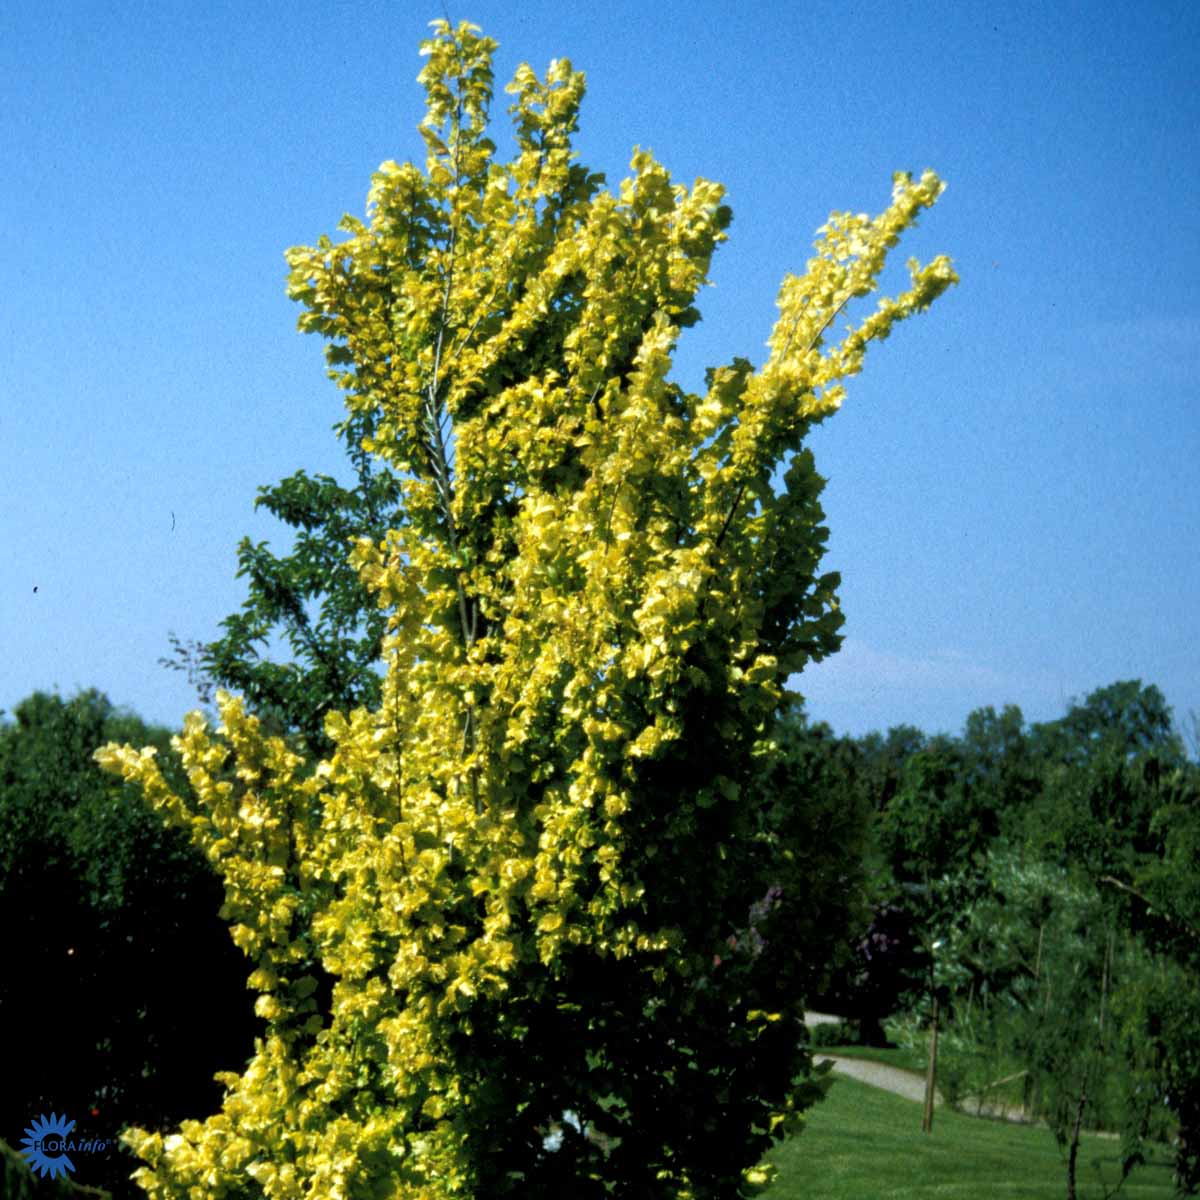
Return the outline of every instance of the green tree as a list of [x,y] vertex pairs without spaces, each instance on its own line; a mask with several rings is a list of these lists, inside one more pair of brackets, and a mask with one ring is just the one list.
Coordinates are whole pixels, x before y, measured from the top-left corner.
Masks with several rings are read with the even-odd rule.
[[995,1082],[1022,1080],[1024,1108],[1031,1116],[1045,1120],[1066,1153],[1068,1200],[1077,1193],[1076,1165],[1081,1131],[1097,1127],[1125,1133],[1122,1180],[1142,1161],[1140,1136],[1157,1116],[1155,1127],[1161,1134],[1164,1114],[1147,1091],[1139,1102],[1129,1063],[1129,1013],[1135,996],[1154,975],[1149,958],[1121,927],[1111,898],[1102,895],[1085,875],[1071,875],[1062,867],[1005,849],[987,856],[987,889],[965,908],[935,958],[939,981],[956,1000],[954,1019],[943,1042],[943,1078],[954,1095],[985,1105],[1000,1100]]
[[944,740],[933,742],[905,759],[896,793],[880,818],[880,846],[898,882],[927,884],[970,861],[970,855],[983,835],[968,801],[961,752],[954,743]]
[[1028,811],[1041,792],[1044,769],[1025,734],[1020,709],[1010,705],[999,714],[990,706],[970,713],[960,738],[937,737],[911,747],[898,764],[895,790],[880,814],[880,844],[899,882],[924,882],[950,875],[967,876],[999,838],[1020,838],[1024,833]]
[[852,947],[861,941],[871,916],[876,870],[870,842],[869,797],[862,758],[855,739],[835,735],[829,724],[809,721],[799,705],[780,719],[775,738],[780,750],[777,759],[763,777],[764,827],[772,830],[792,871],[800,871],[808,882],[810,901],[802,908],[788,907],[788,924],[780,933],[807,956],[808,976],[801,981],[805,996],[829,996],[833,988],[839,999],[850,1000],[850,988],[843,986],[849,973],[855,974],[854,1011],[844,1006],[835,1010],[864,1021],[873,1032],[880,1021],[876,1006],[881,997],[857,977]]
[[[210,643],[183,642],[172,633],[173,656],[159,661],[173,669],[186,671],[203,705],[209,707],[219,687],[236,691],[273,732],[295,735],[310,754],[320,757],[333,749],[323,727],[328,713],[377,707],[381,696],[380,660],[387,619],[349,561],[350,548],[360,537],[381,542],[393,522],[400,496],[398,476],[361,447],[375,431],[374,414],[355,412],[334,428],[345,443],[356,478],[348,489],[327,475],[308,476],[302,469],[273,487],[262,487],[255,502],[297,532],[290,553],[276,556],[265,543],[243,539],[238,548],[239,577],[247,577],[249,594],[240,611],[222,621],[223,635]],[[270,654],[281,638],[292,654],[289,662],[276,662]]]
[[1191,709],[1184,723],[1182,737],[1192,760],[1200,763],[1200,712]]
[[[870,916],[867,926],[857,931],[846,966],[835,973],[828,989],[816,1002],[857,1022],[859,1039],[867,1044],[887,1045],[883,1020],[911,1002],[916,995],[925,993],[928,974],[927,946],[933,937],[923,925],[925,914],[919,903],[927,889],[916,881],[926,877],[904,845],[899,826],[908,824],[912,813],[901,819],[886,816],[898,794],[911,762],[928,747],[944,746],[944,739],[930,739],[917,727],[905,724],[890,728],[885,736],[874,731],[852,741],[854,767],[847,786],[864,792],[866,809],[872,816],[868,845]],[[907,857],[914,874],[897,873],[897,865]]]
[[1026,814],[1040,792],[1042,784],[1041,772],[1019,707],[1007,704],[999,714],[990,706],[975,710],[968,715],[960,741],[966,785],[973,797],[972,803],[986,843],[1002,835],[1008,840],[1019,838]]
[[1155,758],[1128,766],[1127,789],[1143,791],[1150,816],[1141,838],[1125,853],[1106,856],[1110,869],[1099,877],[1100,884],[1121,901],[1126,924],[1157,959],[1161,968],[1136,998],[1135,1064],[1147,1081],[1146,1093],[1161,1096],[1178,1122],[1176,1176],[1180,1189],[1193,1195],[1200,1187],[1200,1045],[1195,1034],[1200,1027],[1200,767],[1191,762],[1165,771]]
[[918,728],[910,725],[900,725],[889,729],[886,737],[875,730],[856,740],[866,768],[868,784],[874,810],[881,813],[887,808],[898,789],[903,766],[909,757],[924,747],[929,738]]
[[1185,758],[1182,740],[1174,728],[1171,710],[1156,685],[1143,685],[1139,679],[1117,682],[1095,690],[1082,702],[1073,702],[1065,716],[1056,721],[1034,726],[1032,732],[1035,752],[1048,761],[1068,766],[1084,764],[1099,756],[1110,755],[1126,760],[1151,752],[1174,761]]
[[[818,573],[826,534],[806,431],[836,409],[869,344],[933,302],[956,278],[947,259],[910,264],[911,285],[829,343],[825,335],[849,304],[872,293],[889,249],[943,188],[936,175],[899,176],[881,216],[833,215],[803,276],[785,279],[767,361],[757,370],[743,359],[710,372],[704,395],[689,395],[668,379],[673,350],[730,216],[715,183],[681,187],[643,150],[615,196],[570,151],[584,79],[561,59],[541,78],[522,65],[512,83],[516,157],[502,164],[487,134],[494,42],[441,21],[424,51],[426,169],[386,163],[373,179],[366,220],[344,219],[345,240],[291,251],[291,294],[305,306],[302,327],[330,339],[329,358],[351,410],[379,416],[367,445],[401,477],[401,510],[383,543],[359,542],[353,561],[390,616],[381,704],[325,720],[335,750],[311,772],[234,699],[220,696],[221,731],[192,715],[178,742],[197,800],[176,794],[150,757],[113,745],[100,756],[205,848],[226,879],[226,912],[248,957],[266,1033],[245,1073],[227,1076],[222,1112],[171,1135],[131,1134],[150,1196],[228,1195],[732,1197],[757,1184],[761,1156],[823,1091],[803,1042],[804,948],[778,934],[817,899],[810,878],[759,798],[780,752],[773,728],[790,703],[786,680],[839,645],[835,577]],[[739,911],[758,929],[762,947],[718,965],[722,927]],[[315,959],[337,979],[328,1013],[313,1000]],[[544,1131],[568,1109],[575,1115],[552,1150]]]
[[920,943],[928,990],[928,967],[933,945],[946,937],[964,909],[983,889],[982,856],[996,836],[994,813],[971,784],[961,743],[948,738],[935,738],[903,760],[897,792],[877,820],[878,843],[894,885],[888,899],[906,913]]
[[[1200,1022],[1200,900],[1200,795],[1195,767],[1185,761],[1161,692],[1137,683],[1119,683],[1095,692],[1058,722],[1034,728],[1032,761],[1041,774],[1040,792],[1014,811],[1019,837],[988,859],[987,892],[962,908],[966,917],[950,927],[953,949],[941,957],[957,996],[983,1002],[963,1042],[978,1052],[1008,1031],[1008,1054],[1027,1064],[1033,1081],[1039,1069],[1058,1101],[1040,1106],[1069,1144],[1075,1141],[1063,1105],[1071,1094],[1079,1122],[1098,1121],[1125,1134],[1125,1164],[1138,1161],[1145,1138],[1162,1136],[1166,1121],[1178,1135],[1177,1175],[1183,1187],[1196,1187],[1200,1120],[1200,1076],[1193,1035]],[[1048,993],[1071,998],[1043,1017],[1022,995],[1040,977]],[[1070,973],[1056,984],[1049,982],[1060,959]],[[1097,997],[1107,1000],[1108,1020],[1100,1020]],[[1141,940],[1142,950],[1130,946],[1131,933]],[[1050,887],[1045,879],[1072,881]]]
[[[167,1129],[196,1107],[220,1100],[211,1074],[241,1065],[252,1046],[254,1022],[239,955],[215,911],[223,896],[219,881],[184,834],[166,827],[135,788],[102,772],[92,758],[95,750],[116,737],[153,745],[174,788],[186,791],[187,781],[169,744],[169,733],[118,709],[101,693],[90,689],[68,700],[38,692],[21,702],[0,729],[0,928],[4,929],[7,969],[0,973],[0,1022],[8,1043],[0,1101],[0,1128],[11,1143],[38,1113],[69,1112],[87,1136],[113,1138],[125,1122]],[[89,1156],[87,1177],[121,1197],[132,1193],[128,1153]]]

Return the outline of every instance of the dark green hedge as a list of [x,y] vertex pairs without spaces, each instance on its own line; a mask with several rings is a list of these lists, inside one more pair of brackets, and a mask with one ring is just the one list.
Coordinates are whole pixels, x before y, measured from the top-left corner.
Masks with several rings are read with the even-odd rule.
[[[0,1091],[0,1137],[18,1146],[25,1127],[37,1116],[56,1112],[77,1120],[80,1136],[113,1139],[128,1123],[164,1130],[186,1117],[207,1115],[220,1105],[221,1093],[213,1072],[240,1069],[251,1052],[256,1023],[245,983],[248,967],[217,914],[223,899],[221,886],[199,854],[146,807],[139,793],[97,769],[91,752],[109,740],[155,745],[176,787],[187,787],[164,730],[148,727],[94,690],[67,699],[38,692],[18,704],[12,718],[0,724],[0,928],[3,932],[4,966],[0,973],[0,1027],[4,1032],[4,1079]],[[77,1164],[84,1182],[102,1184],[119,1197],[141,1194],[126,1181],[138,1163],[121,1149]]]

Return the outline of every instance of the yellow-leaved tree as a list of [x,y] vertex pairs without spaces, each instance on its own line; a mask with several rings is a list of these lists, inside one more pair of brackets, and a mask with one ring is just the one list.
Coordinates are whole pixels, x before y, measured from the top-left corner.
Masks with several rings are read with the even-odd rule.
[[224,880],[233,937],[250,959],[264,1033],[243,1075],[226,1074],[223,1110],[170,1136],[131,1131],[142,1187],[154,1198],[267,1196],[274,1200],[738,1196],[763,1183],[762,1155],[823,1092],[801,1028],[804,995],[829,964],[829,914],[843,912],[855,865],[816,839],[802,805],[763,804],[763,787],[780,754],[771,733],[791,699],[786,680],[839,646],[836,576],[818,572],[826,534],[806,431],[836,409],[869,344],[930,303],[956,278],[946,257],[910,266],[911,284],[833,341],[832,325],[849,303],[872,292],[890,248],[944,187],[934,174],[895,176],[890,205],[878,216],[834,214],[804,274],[785,278],[764,365],[739,360],[710,372],[704,395],[688,394],[669,379],[672,351],[730,218],[717,183],[678,186],[645,151],[615,195],[570,150],[585,80],[561,58],[541,78],[523,65],[510,85],[517,151],[503,164],[487,136],[494,44],[471,25],[439,23],[424,47],[426,167],[385,163],[374,176],[365,220],[343,219],[344,240],[290,251],[290,294],[305,307],[300,326],[328,338],[327,359],[352,411],[374,414],[372,450],[403,476],[403,519],[382,544],[357,543],[352,556],[390,618],[382,705],[328,718],[334,753],[311,770],[225,694],[216,732],[193,713],[178,740],[193,794],[173,795],[148,752],[110,745],[97,754],[201,845]]

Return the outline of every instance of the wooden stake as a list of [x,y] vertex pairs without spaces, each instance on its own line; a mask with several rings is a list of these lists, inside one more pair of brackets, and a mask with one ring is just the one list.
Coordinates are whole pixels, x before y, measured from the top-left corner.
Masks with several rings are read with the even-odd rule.
[[922,1133],[932,1133],[934,1116],[934,1102],[936,1091],[936,1074],[939,1013],[938,997],[935,991],[933,998],[932,1028],[926,1081],[922,1127]]

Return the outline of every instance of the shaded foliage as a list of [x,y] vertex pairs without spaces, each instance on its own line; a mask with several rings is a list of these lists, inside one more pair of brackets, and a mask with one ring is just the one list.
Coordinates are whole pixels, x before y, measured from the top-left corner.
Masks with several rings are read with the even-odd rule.
[[[128,1122],[166,1127],[219,1098],[213,1072],[241,1064],[249,1050],[255,1026],[239,954],[216,914],[224,896],[219,881],[184,835],[164,827],[136,789],[101,772],[91,755],[113,737],[134,738],[156,748],[165,774],[181,789],[188,787],[165,730],[148,726],[92,689],[67,700],[39,691],[20,703],[0,729],[0,926],[4,931],[7,969],[0,974],[0,1023],[6,1038],[4,1083],[0,1090],[0,1133],[13,1145],[34,1115],[68,1112],[90,1136],[112,1138]],[[133,1164],[124,1150],[88,1157],[89,1179],[127,1196]]]

